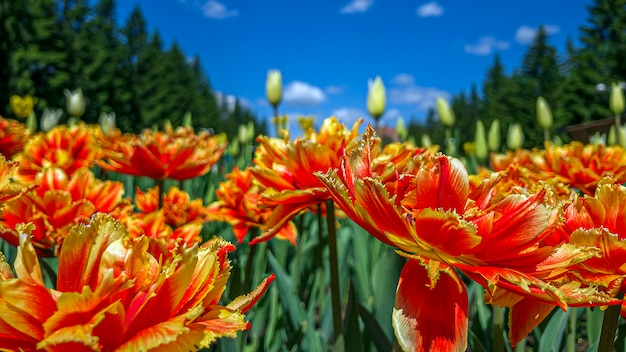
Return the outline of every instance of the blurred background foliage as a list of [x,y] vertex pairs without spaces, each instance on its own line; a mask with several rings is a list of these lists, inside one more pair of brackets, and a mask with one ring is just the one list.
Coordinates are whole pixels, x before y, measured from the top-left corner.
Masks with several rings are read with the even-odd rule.
[[218,132],[226,132],[230,138],[237,135],[239,125],[253,121],[258,132],[263,133],[267,127],[238,102],[230,101],[215,95],[207,75],[200,64],[200,60],[183,52],[177,43],[165,48],[158,31],[150,32],[140,9],[136,8],[120,27],[116,18],[116,2],[112,0],[28,0],[24,1],[0,0],[0,96],[5,97],[0,105],[0,116],[12,117],[7,99],[12,95],[31,95],[37,97],[36,111],[39,116],[45,107],[65,107],[64,89],[82,88],[87,101],[87,109],[82,119],[88,123],[97,123],[101,112],[116,112],[118,128],[126,132],[138,132],[168,119],[176,126],[181,124],[185,112],[191,112],[195,129],[211,128]]
[[[89,123],[96,123],[100,112],[116,111],[119,127],[126,132],[138,132],[168,119],[175,125],[179,125],[185,112],[192,112],[194,128],[207,128],[226,133],[231,140],[236,135],[238,125],[254,121],[257,133],[267,133],[267,119],[258,117],[237,101],[230,101],[216,94],[198,58],[184,53],[176,42],[166,48],[158,31],[150,32],[141,10],[137,7],[126,20],[117,21],[115,0],[0,0],[0,97],[6,98],[0,106],[0,116],[11,117],[7,98],[15,94],[36,96],[39,100],[36,109],[39,114],[45,107],[64,107],[63,89],[82,88],[88,100],[87,110],[83,119]],[[525,147],[541,146],[543,141],[542,130],[533,128],[536,124],[534,108],[536,97],[543,96],[554,111],[555,133],[562,135],[564,126],[610,117],[608,106],[608,87],[613,81],[620,82],[626,80],[626,0],[596,0],[588,9],[587,23],[581,25],[578,38],[569,38],[565,53],[560,53],[550,41],[546,30],[542,27],[517,68],[505,68],[496,54],[483,82],[453,96],[450,101],[457,118],[457,129],[465,132],[458,136],[460,145],[473,140],[476,121],[480,118],[487,127],[497,117],[505,130],[512,121],[520,122],[526,134]],[[434,110],[430,110],[425,117],[412,116],[407,118],[409,134],[417,140],[421,134],[428,134],[434,142],[443,140],[444,130]]]

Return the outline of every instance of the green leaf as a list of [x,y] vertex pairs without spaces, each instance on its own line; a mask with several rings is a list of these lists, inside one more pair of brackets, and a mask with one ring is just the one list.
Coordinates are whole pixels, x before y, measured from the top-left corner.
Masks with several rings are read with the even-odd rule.
[[299,329],[302,325],[306,323],[305,329],[305,336],[306,348],[311,351],[319,351],[323,350],[321,340],[318,333],[312,327],[310,322],[315,321],[306,312],[296,292],[293,281],[280,264],[271,252],[267,252],[268,258],[271,269],[276,275],[276,282],[281,296],[280,300],[283,310],[291,324],[295,329]]
[[345,341],[345,346],[354,351],[364,351],[363,336],[359,327],[359,308],[354,288],[354,284],[351,280],[348,287],[348,301],[345,310],[345,314],[343,322]]
[[365,329],[367,333],[368,338],[373,341],[378,351],[391,351],[392,347],[392,342],[386,334],[373,314],[365,307],[361,304],[359,304],[359,314],[364,323]]
[[374,314],[377,320],[390,340],[393,336],[393,329],[391,321],[396,288],[398,284],[399,278],[405,259],[396,254],[391,248],[386,248],[387,250],[381,252],[373,266],[371,281],[373,284],[373,297],[374,295],[373,310]]
[[567,326],[569,315],[573,313],[571,309],[566,312],[558,308],[551,316],[541,336],[539,343],[539,352],[561,351],[561,346],[563,341],[563,337],[567,332]]

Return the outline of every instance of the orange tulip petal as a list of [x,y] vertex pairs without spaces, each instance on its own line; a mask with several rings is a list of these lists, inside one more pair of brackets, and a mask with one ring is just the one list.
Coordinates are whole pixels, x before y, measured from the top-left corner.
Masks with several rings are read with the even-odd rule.
[[464,286],[450,276],[455,274],[445,274],[440,276],[434,287],[429,287],[431,281],[424,267],[417,260],[409,260],[403,268],[397,288],[392,320],[396,336],[400,345],[404,351],[464,352],[467,347],[468,319],[468,297]]

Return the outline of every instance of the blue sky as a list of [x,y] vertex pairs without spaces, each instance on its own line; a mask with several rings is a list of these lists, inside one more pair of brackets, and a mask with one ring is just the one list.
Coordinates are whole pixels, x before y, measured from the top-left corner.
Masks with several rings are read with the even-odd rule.
[[518,66],[539,25],[545,25],[550,35],[549,41],[563,53],[567,37],[578,38],[579,26],[586,24],[588,0],[439,0],[435,1],[373,0],[265,0],[118,0],[118,20],[123,23],[135,6],[139,5],[151,30],[158,29],[166,44],[176,40],[189,56],[198,55],[215,91],[226,97],[237,97],[260,117],[272,116],[271,108],[265,100],[265,80],[268,69],[278,69],[282,72],[284,88],[280,112],[291,116],[292,122],[297,115],[314,115],[318,121],[333,114],[349,124],[362,115],[369,122],[365,106],[368,80],[380,75],[387,91],[387,111],[381,120],[383,125],[394,126],[397,117],[424,119],[428,106],[433,106],[437,96],[449,97],[462,91],[468,92],[472,84],[481,85],[495,53],[499,53],[508,72]]

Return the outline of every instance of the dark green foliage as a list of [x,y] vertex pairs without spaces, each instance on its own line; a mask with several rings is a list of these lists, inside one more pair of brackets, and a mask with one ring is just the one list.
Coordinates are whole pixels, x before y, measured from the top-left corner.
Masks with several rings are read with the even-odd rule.
[[265,126],[257,122],[255,116],[238,102],[231,108],[226,109],[218,103],[198,57],[191,59],[175,42],[168,48],[162,41],[157,31],[149,34],[145,20],[139,8],[134,10],[120,29],[115,16],[116,0],[99,0],[93,3],[86,0],[32,0],[22,1],[0,0],[0,98],[0,115],[10,116],[8,101],[10,96],[30,94],[37,97],[36,113],[40,114],[44,107],[64,108],[66,103],[63,90],[82,88],[87,101],[87,108],[82,120],[89,123],[97,123],[101,112],[116,112],[118,126],[125,132],[136,132],[156,125],[161,127],[166,119],[175,126],[180,125],[186,112],[192,113],[194,127],[198,129],[211,128],[217,133],[227,132],[229,139],[237,135],[238,124],[253,121],[259,134],[265,132]]

